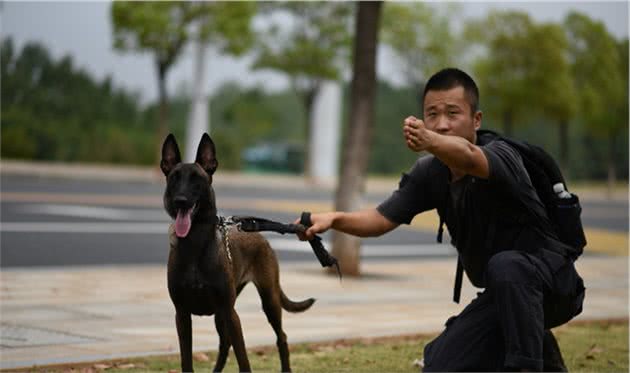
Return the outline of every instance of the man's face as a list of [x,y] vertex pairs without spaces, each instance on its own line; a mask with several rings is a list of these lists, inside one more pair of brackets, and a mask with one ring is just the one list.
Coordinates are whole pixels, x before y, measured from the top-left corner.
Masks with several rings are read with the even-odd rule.
[[465,95],[465,91],[462,85],[448,90],[431,90],[426,93],[424,101],[424,122],[427,129],[445,135],[462,137],[474,144],[476,140],[476,130],[480,127],[482,114],[480,110],[475,113],[471,113],[471,107]]

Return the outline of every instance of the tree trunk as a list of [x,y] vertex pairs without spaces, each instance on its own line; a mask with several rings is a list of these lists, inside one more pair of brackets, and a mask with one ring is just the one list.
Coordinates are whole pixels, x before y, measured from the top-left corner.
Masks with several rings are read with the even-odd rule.
[[316,181],[313,174],[313,156],[311,149],[311,143],[313,140],[315,123],[313,123],[313,117],[314,101],[319,91],[321,85],[320,83],[315,83],[303,93],[303,100],[306,116],[307,116],[306,121],[307,125],[305,133],[306,133],[306,145],[304,148],[305,153],[304,158],[304,177],[311,183]]
[[157,133],[157,156],[158,154],[157,163],[158,165],[161,158],[161,146],[168,133],[168,100],[166,86],[166,75],[167,69],[165,65],[158,60],[156,64],[157,66],[158,87],[159,93],[159,113]]
[[206,68],[207,62],[207,46],[204,41],[199,40],[195,42],[195,57],[193,73],[193,87],[191,93],[191,97],[188,121],[186,131],[186,144],[183,156],[186,162],[194,162],[198,145],[200,140],[205,132],[211,133],[209,123],[209,110],[207,88]]
[[[376,58],[378,27],[382,6],[382,2],[358,2],[358,9],[354,47],[353,74],[351,89],[351,109],[349,123],[344,141],[340,180],[336,193],[335,210],[340,211],[355,211],[361,208],[363,195],[365,187],[365,175],[367,167],[374,117],[376,82]],[[332,253],[339,261],[341,272],[346,275],[355,276],[360,275],[360,238],[334,231]]]
[[559,124],[559,141],[560,163],[560,167],[566,180],[569,175],[569,167],[568,169],[569,161],[569,145],[568,122],[565,120],[561,120]]
[[608,154],[607,158],[608,180],[607,194],[608,200],[612,198],[616,181],[615,156],[615,141],[616,137],[613,131],[609,135]]

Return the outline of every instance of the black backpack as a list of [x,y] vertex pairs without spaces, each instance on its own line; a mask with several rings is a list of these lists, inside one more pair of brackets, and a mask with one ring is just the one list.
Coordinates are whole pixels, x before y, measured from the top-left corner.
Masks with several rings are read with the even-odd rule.
[[[586,240],[580,216],[582,210],[578,196],[568,191],[565,180],[555,160],[540,147],[529,143],[504,137],[495,132],[488,130],[478,130],[477,135],[482,143],[487,143],[493,140],[502,140],[518,151],[535,189],[541,201],[545,206],[547,214],[552,225],[551,230],[555,232],[561,242],[565,244],[562,248],[556,248],[563,255],[575,260],[583,253],[583,249],[586,245]],[[453,301],[459,302],[462,281],[463,267],[458,258]],[[437,241],[441,241],[442,226],[444,222],[441,217]],[[561,183],[564,190],[554,191],[554,186]],[[548,227],[539,227],[544,230]],[[539,221],[533,221],[534,225]]]

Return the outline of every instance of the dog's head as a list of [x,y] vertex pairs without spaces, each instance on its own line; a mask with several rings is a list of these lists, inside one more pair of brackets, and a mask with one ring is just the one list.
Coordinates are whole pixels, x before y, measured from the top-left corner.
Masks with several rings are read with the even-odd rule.
[[162,156],[160,167],[167,179],[166,189],[164,195],[164,205],[167,212],[175,221],[175,232],[178,237],[182,238],[188,235],[193,222],[214,219],[216,215],[216,209],[214,192],[212,186],[212,176],[218,167],[215,146],[209,135],[205,132],[198,147],[195,163],[182,163],[178,146],[174,136],[169,134],[162,147]]

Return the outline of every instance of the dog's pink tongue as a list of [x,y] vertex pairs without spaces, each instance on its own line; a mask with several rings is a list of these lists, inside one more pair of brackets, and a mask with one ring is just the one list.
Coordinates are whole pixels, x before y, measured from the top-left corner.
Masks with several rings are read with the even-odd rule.
[[179,210],[175,221],[175,232],[178,237],[182,238],[187,236],[190,230],[191,226],[191,219],[192,209],[185,211]]

